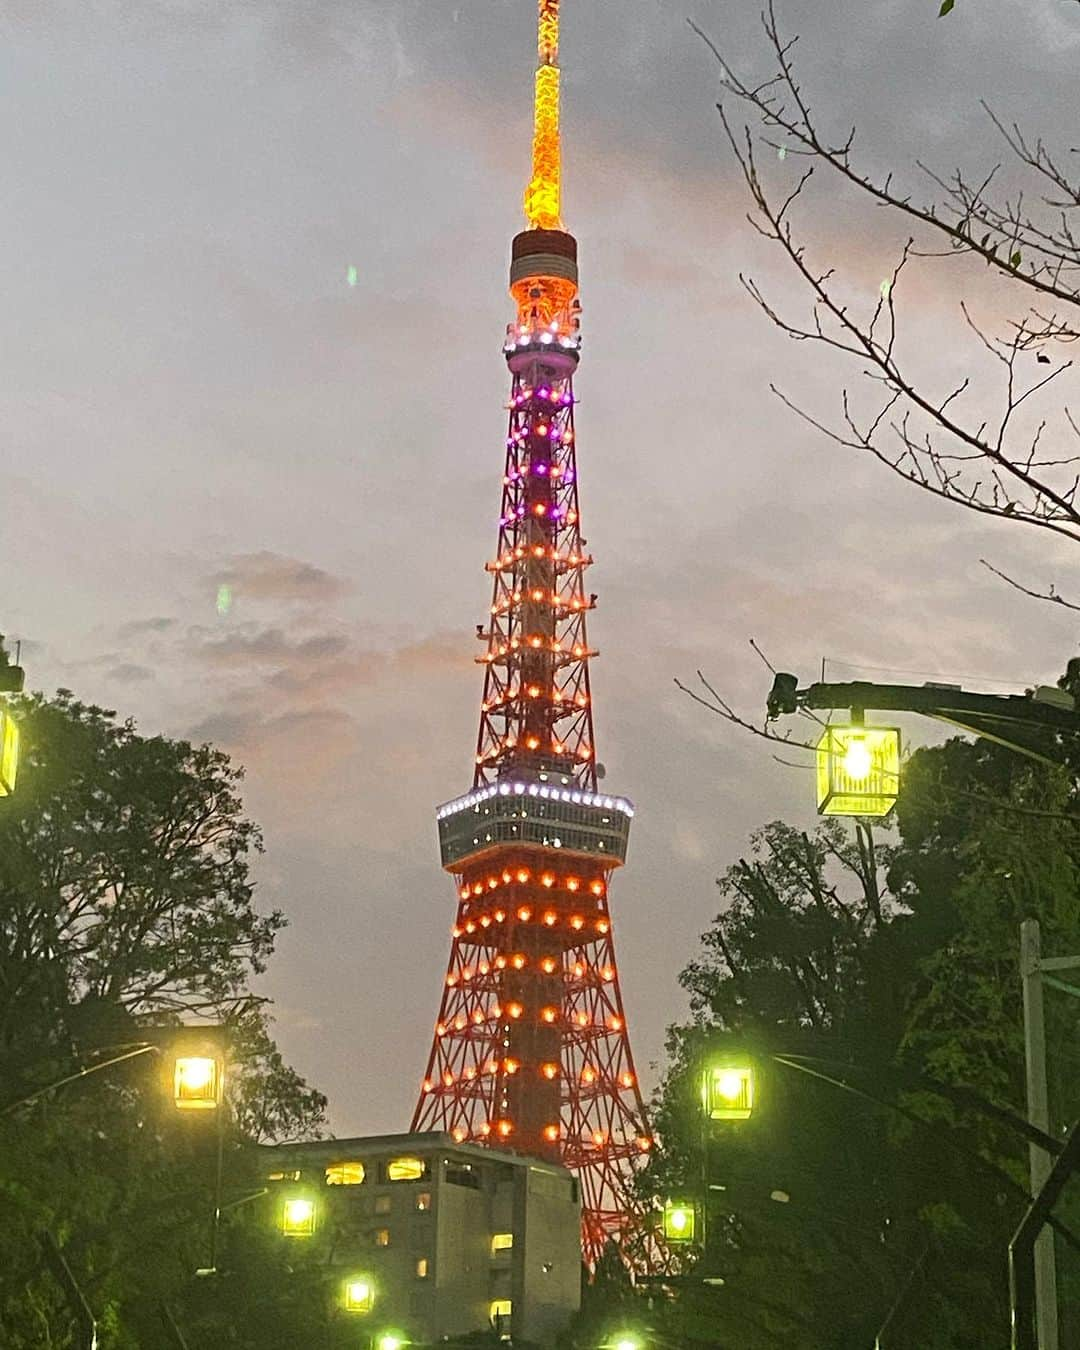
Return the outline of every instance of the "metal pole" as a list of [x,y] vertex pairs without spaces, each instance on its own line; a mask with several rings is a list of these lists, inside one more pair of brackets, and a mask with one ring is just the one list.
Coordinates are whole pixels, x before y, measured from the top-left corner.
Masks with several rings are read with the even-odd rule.
[[217,1107],[217,1131],[215,1181],[209,1248],[209,1273],[216,1273],[216,1267],[222,1198],[224,1147],[225,1132],[224,1123],[225,1104],[222,1100]]
[[97,1350],[97,1323],[83,1293],[52,1232],[41,1233],[40,1241],[44,1256],[64,1292],[70,1309],[78,1325],[79,1335],[77,1350]]
[[926,1259],[930,1249],[929,1241],[927,1242],[907,1276],[897,1296],[876,1336],[874,1344],[874,1350],[885,1350],[885,1333],[889,1330],[897,1316]]
[[1012,1331],[1011,1350],[1035,1350],[1033,1307],[1034,1280],[1033,1276],[1035,1243],[1068,1180],[1080,1166],[1080,1122],[1076,1122],[1070,1131],[1062,1151],[1055,1160],[1043,1185],[1029,1206],[1009,1245],[1008,1254]]
[[[1020,962],[1023,996],[1025,1054],[1028,1118],[1031,1124],[1046,1133],[1050,1130],[1046,1064],[1046,1044],[1041,961],[1040,925],[1036,919],[1022,921],[1020,932]],[[1035,1241],[1034,1258],[1034,1285],[1038,1350],[1059,1350],[1054,1233],[1049,1227],[1044,1227]],[[1029,1143],[1029,1154],[1031,1192],[1034,1197],[1040,1193],[1051,1170],[1052,1159],[1048,1152],[1034,1143]]]
[[170,1309],[166,1304],[162,1303],[160,1309],[162,1320],[177,1350],[189,1350],[188,1344]]

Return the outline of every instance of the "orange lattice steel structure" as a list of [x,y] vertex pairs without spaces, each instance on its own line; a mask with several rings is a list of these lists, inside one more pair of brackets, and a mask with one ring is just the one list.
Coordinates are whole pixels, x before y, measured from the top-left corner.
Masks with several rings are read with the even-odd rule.
[[590,1265],[613,1237],[636,1265],[644,1239],[642,1212],[630,1185],[652,1144],[629,1043],[615,957],[608,890],[613,871],[625,861],[633,807],[601,785],[594,738],[586,616],[596,599],[585,590],[584,573],[592,561],[581,536],[574,413],[574,377],[580,358],[577,243],[561,226],[558,84],[558,0],[541,0],[533,173],[524,199],[529,227],[512,241],[510,288],[518,312],[503,345],[512,380],[497,553],[487,566],[494,579],[489,621],[478,628],[485,678],[472,790],[438,809],[438,828],[443,867],[457,878],[459,896],[448,969],[432,1048],[412,1127],[563,1162],[579,1175],[583,1191],[583,1252]]

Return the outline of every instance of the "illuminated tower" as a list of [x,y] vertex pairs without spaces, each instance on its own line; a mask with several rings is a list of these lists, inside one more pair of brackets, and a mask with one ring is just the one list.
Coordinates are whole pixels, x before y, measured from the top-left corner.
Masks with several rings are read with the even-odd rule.
[[512,379],[499,534],[489,622],[478,627],[485,678],[472,790],[437,810],[442,865],[458,879],[459,899],[444,993],[413,1130],[448,1130],[456,1137],[564,1162],[579,1175],[582,1184],[584,1257],[594,1262],[609,1237],[624,1237],[638,1210],[629,1185],[651,1142],[626,1030],[607,897],[610,875],[625,859],[633,807],[601,785],[594,741],[586,615],[596,599],[585,591],[584,574],[591,561],[580,531],[572,382],[580,355],[577,244],[561,222],[558,49],[560,0],[541,0],[532,177],[524,195],[528,227],[511,244],[510,291],[518,311],[503,346]]

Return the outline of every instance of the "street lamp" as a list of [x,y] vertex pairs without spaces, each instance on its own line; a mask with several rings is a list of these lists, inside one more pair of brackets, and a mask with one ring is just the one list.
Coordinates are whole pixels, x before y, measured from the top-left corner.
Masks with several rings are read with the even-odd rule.
[[223,1089],[223,1067],[220,1060],[208,1055],[178,1055],[174,1060],[173,1087],[174,1104],[178,1110],[214,1110],[221,1105]]
[[8,709],[4,706],[0,711],[0,796],[10,795],[14,791],[19,757],[19,733],[18,726]]
[[376,1350],[402,1350],[407,1343],[405,1339],[396,1333],[388,1332],[378,1336],[376,1343]]
[[[0,798],[14,792],[19,756],[19,728],[5,704],[0,703]],[[20,665],[12,664],[3,646],[3,640],[0,636],[0,693],[20,693],[24,686],[24,673]]]
[[913,686],[865,682],[817,682],[800,690],[796,675],[777,671],[767,702],[767,722],[805,710],[823,711],[850,710],[852,724],[829,726],[817,747],[818,807],[824,814],[885,816],[897,797],[900,742],[897,728],[864,727],[861,721],[866,710],[915,713],[942,721],[1053,767],[1061,763],[1064,751],[1050,752],[1054,743],[1045,733],[1076,737],[1080,730],[1080,710],[1072,696],[1060,689],[1040,685],[1022,695],[983,694],[944,684]]
[[317,1207],[314,1198],[305,1194],[293,1194],[285,1197],[281,1207],[279,1225],[281,1233],[287,1237],[308,1237],[315,1233],[317,1218]]
[[891,811],[898,798],[900,759],[900,731],[896,728],[866,726],[859,722],[845,725],[832,725],[826,728],[816,747],[817,805],[820,814],[865,817],[883,817]]
[[753,1112],[755,1101],[755,1074],[752,1064],[714,1064],[705,1070],[702,1082],[702,1101],[706,1118],[710,1120],[748,1120]]
[[691,1202],[668,1200],[664,1205],[662,1230],[665,1242],[672,1244],[689,1244],[695,1242],[697,1226],[696,1206]]
[[225,1028],[220,1026],[192,1024],[174,1029],[154,1029],[148,1034],[162,1052],[165,1085],[170,1092],[174,1107],[181,1112],[215,1112],[222,1106],[225,1074]]
[[616,1339],[612,1344],[612,1350],[643,1350],[642,1342],[633,1336],[623,1335]]
[[374,1292],[371,1280],[366,1277],[353,1277],[345,1280],[343,1294],[343,1305],[346,1312],[353,1313],[367,1313],[372,1310],[374,1299]]

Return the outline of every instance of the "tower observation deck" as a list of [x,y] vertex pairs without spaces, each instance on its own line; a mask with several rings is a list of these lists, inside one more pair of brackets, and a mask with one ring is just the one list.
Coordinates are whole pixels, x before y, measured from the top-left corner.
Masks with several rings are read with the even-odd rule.
[[596,605],[583,580],[592,560],[581,534],[574,412],[574,379],[581,356],[577,242],[562,226],[559,85],[559,0],[540,0],[532,175],[524,194],[527,227],[511,243],[510,292],[517,308],[503,345],[511,381],[501,509],[488,621],[478,626],[484,682],[472,788],[436,812],[442,864],[457,880],[458,900],[448,968],[432,1047],[412,1126],[560,1162],[577,1172],[583,1191],[583,1255],[593,1264],[609,1240],[628,1243],[641,1215],[630,1184],[652,1143],[633,1062],[616,964],[609,899],[610,876],[626,860],[633,806],[602,783],[594,737],[586,614]]

